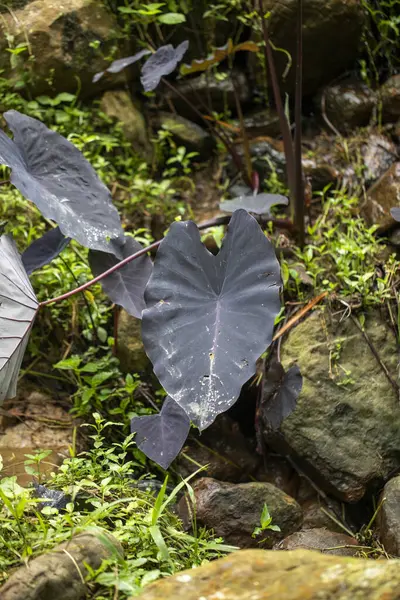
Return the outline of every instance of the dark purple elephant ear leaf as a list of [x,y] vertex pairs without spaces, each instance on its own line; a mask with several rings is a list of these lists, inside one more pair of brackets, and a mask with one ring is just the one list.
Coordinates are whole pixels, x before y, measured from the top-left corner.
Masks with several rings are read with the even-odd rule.
[[140,60],[143,57],[151,54],[151,50],[143,49],[134,55],[116,60],[111,63],[108,68],[101,72],[95,74],[92,81],[96,83],[103,77],[105,73],[110,73],[115,74],[120,72],[124,69]]
[[170,44],[160,47],[146,62],[142,68],[141,80],[143,87],[146,92],[153,91],[158,85],[162,77],[167,75],[174,71],[179,62],[181,61],[189,46],[189,41],[185,41],[175,48]]
[[11,167],[11,181],[25,197],[35,203],[44,216],[56,222],[63,234],[90,248],[121,255],[120,247],[123,242],[123,232],[117,210],[113,205],[110,192],[100,180],[93,168],[78,149],[62,136],[46,127],[42,122],[12,110],[3,114],[14,135],[13,141],[2,131],[0,131],[0,163]]
[[277,362],[272,365],[268,371],[264,385],[262,402],[261,407],[261,417],[264,426],[273,431],[278,430],[284,420],[293,412],[296,407],[298,397],[301,391],[303,382],[299,367],[295,364],[286,373],[281,363]]
[[61,232],[58,226],[49,230],[40,238],[31,243],[31,244],[23,253],[21,257],[26,273],[29,275],[36,270],[48,264],[62,252],[66,248],[70,241],[70,238],[65,237]]
[[240,196],[231,200],[228,200],[220,203],[220,209],[226,212],[233,212],[239,209],[243,209],[255,214],[262,215],[269,215],[271,207],[277,205],[288,205],[289,202],[287,198],[281,195],[275,194],[260,193],[256,195],[248,195]]
[[16,394],[18,375],[28,341],[30,331],[39,306],[38,302],[13,240],[9,235],[2,235],[0,239],[0,406],[7,398],[13,398]]
[[273,247],[254,218],[242,209],[233,214],[221,249],[217,256],[212,255],[201,242],[199,231],[193,222],[174,222],[159,247],[153,271],[145,292],[146,307],[142,316],[142,337],[146,351],[153,364],[154,371],[167,393],[185,410],[192,422],[202,429],[208,427],[219,414],[227,410],[237,400],[242,386],[255,372],[257,359],[271,343],[275,318],[280,309],[280,267]]
[[390,210],[392,216],[395,220],[400,222],[400,207],[394,207],[396,208],[392,208],[391,211]]
[[[130,262],[110,275],[100,280],[104,291],[113,302],[123,307],[127,312],[135,317],[140,318],[145,307],[144,296],[144,291],[147,284],[153,268],[153,263],[147,254]],[[89,263],[93,273],[96,277],[117,264],[119,261],[114,255],[97,251],[89,251]],[[122,249],[123,259],[143,249],[141,244],[131,237],[126,237],[126,242]]]
[[171,398],[167,397],[165,400],[160,414],[140,417],[136,417],[131,420],[131,431],[136,433],[135,441],[140,450],[149,458],[161,466],[162,468],[167,469],[179,453],[186,439],[190,429],[190,421],[184,410]]

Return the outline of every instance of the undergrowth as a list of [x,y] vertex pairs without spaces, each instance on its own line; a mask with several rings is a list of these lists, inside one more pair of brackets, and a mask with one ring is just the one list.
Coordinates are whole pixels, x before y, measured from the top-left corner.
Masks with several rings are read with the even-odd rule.
[[[193,525],[193,535],[186,533],[179,518],[172,512],[179,493],[191,488],[187,480],[169,491],[165,482],[156,494],[150,490],[155,487],[151,479],[144,480],[143,465],[135,456],[134,444],[130,435],[122,443],[106,444],[107,430],[113,425],[94,413],[94,424],[87,425],[93,449],[76,456],[71,448],[71,458],[65,460],[56,474],[52,473],[46,484],[50,489],[63,491],[67,498],[66,509],[59,510],[35,494],[33,489],[20,488],[13,476],[0,479],[0,585],[9,575],[9,570],[47,550],[81,532],[91,532],[100,537],[105,529],[121,542],[124,549],[124,559],[118,555],[104,562],[98,570],[89,572],[89,590],[96,593],[96,599],[110,600],[138,594],[146,583],[221,556],[232,548],[224,545],[210,533]],[[41,453],[38,460],[27,459],[26,468],[30,473],[35,472],[40,484],[40,462],[46,458],[46,453]]]

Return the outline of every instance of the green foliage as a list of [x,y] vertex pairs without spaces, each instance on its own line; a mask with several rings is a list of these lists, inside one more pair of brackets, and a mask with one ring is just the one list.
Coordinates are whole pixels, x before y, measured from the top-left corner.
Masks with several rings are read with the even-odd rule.
[[[359,214],[359,198],[349,197],[343,192],[335,191],[323,197],[322,212],[313,225],[308,228],[309,242],[302,251],[297,250],[297,257],[304,266],[314,285],[316,294],[323,291],[334,292],[340,298],[345,301],[366,306],[380,304],[392,296],[391,283],[399,263],[394,256],[384,256],[385,247],[379,243],[375,235],[376,226],[368,227]],[[385,262],[383,276],[378,273],[376,267]]]
[[260,519],[260,526],[255,528],[252,534],[253,539],[258,536],[265,531],[269,530],[277,532],[280,532],[281,530],[279,526],[272,523],[272,517],[269,512],[267,504],[264,504]]
[[400,35],[400,0],[362,0],[362,4],[368,16],[367,24],[364,31],[363,39],[366,52],[366,58],[361,61],[362,76],[370,83],[377,83],[383,76],[389,76],[395,74],[398,70],[400,63],[399,37]]
[[[99,536],[106,530],[113,534],[123,545],[125,556],[123,560],[116,552],[114,557],[104,562],[98,570],[89,572],[90,596],[96,589],[96,598],[113,599],[117,590],[121,599],[139,593],[143,585],[151,581],[200,564],[231,550],[204,530],[199,531],[196,537],[185,533],[179,518],[171,511],[177,492],[187,483],[182,483],[166,497],[166,481],[156,500],[151,492],[141,491],[138,487],[141,478],[145,476],[142,463],[131,454],[134,446],[131,435],[121,443],[104,444],[108,429],[114,425],[102,419],[99,414],[94,414],[94,424],[86,426],[90,429],[93,449],[65,460],[57,473],[52,475],[46,483],[47,488],[60,490],[71,496],[71,501],[63,512],[49,506],[39,509],[40,499],[35,497],[32,490],[20,487],[13,476],[0,479],[0,585],[6,579],[8,571],[20,563],[70,539],[73,534],[89,531]],[[45,454],[39,453],[28,457],[26,465],[29,472],[33,463],[39,465]]]

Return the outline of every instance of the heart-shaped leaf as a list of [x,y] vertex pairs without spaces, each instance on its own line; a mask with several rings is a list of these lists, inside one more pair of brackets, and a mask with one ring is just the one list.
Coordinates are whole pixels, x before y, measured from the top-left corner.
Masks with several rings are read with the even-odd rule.
[[112,62],[108,68],[94,75],[92,82],[96,83],[103,77],[105,73],[111,73],[113,74],[121,72],[122,70],[138,61],[143,57],[151,54],[151,50],[143,49],[134,55],[116,60]]
[[274,431],[278,430],[283,421],[291,414],[296,407],[298,397],[301,391],[303,382],[299,367],[295,364],[286,373],[281,363],[277,362],[268,370],[266,381],[264,383],[263,396],[261,408],[261,414],[263,425],[269,429]]
[[18,375],[28,340],[30,331],[39,306],[34,292],[24,268],[13,239],[7,235],[2,235],[0,239],[0,405],[6,399],[15,397],[16,393]]
[[280,269],[273,246],[265,236],[255,219],[243,210],[234,212],[220,251],[217,256],[212,255],[201,242],[199,231],[193,222],[174,222],[159,248],[153,271],[145,292],[146,309],[142,316],[142,336],[146,351],[153,364],[155,372],[167,393],[185,410],[191,420],[202,430],[210,425],[219,413],[226,411],[236,400],[244,383],[254,374],[257,359],[271,342],[275,318],[280,309]]
[[231,200],[228,200],[220,203],[220,209],[226,212],[233,212],[239,209],[243,209],[249,212],[260,215],[269,215],[271,207],[277,205],[288,205],[288,198],[281,195],[275,194],[259,193],[261,194],[253,195],[240,196]]
[[400,207],[394,207],[396,208],[392,208],[391,211],[390,210],[392,216],[395,220],[400,222]]
[[251,41],[244,42],[237,45],[234,45],[231,39],[222,47],[217,48],[206,58],[193,60],[190,65],[185,64],[181,66],[180,71],[181,75],[186,75],[205,71],[211,67],[219,63],[223,60],[239,51],[248,51],[256,53],[259,51],[259,47],[255,42]]
[[27,274],[29,275],[36,270],[48,264],[62,252],[66,248],[70,241],[70,238],[65,237],[61,232],[59,227],[56,227],[49,230],[40,238],[31,243],[31,244],[23,253],[21,257],[23,265]]
[[[144,297],[144,291],[147,284],[153,268],[153,263],[147,254],[130,262],[110,275],[100,280],[104,291],[112,301],[112,302],[121,306],[130,314],[140,319],[145,306]],[[97,251],[89,251],[89,263],[94,276],[97,276],[116,265],[119,261],[114,255]],[[126,237],[126,242],[122,249],[123,259],[143,249],[141,244],[131,237]]]
[[14,135],[13,141],[4,132],[0,130],[0,163],[12,168],[11,181],[24,196],[36,204],[44,216],[56,222],[63,234],[90,248],[121,255],[120,247],[123,242],[123,233],[118,213],[112,203],[110,191],[99,179],[95,171],[79,150],[61,135],[49,129],[39,121],[11,109],[3,115]]
[[136,433],[135,441],[140,450],[149,458],[161,466],[162,468],[167,469],[179,453],[186,439],[190,429],[190,421],[185,411],[171,398],[167,397],[165,400],[160,414],[140,417],[136,417],[131,420],[131,431]]
[[141,81],[144,89],[147,92],[154,90],[158,85],[162,77],[163,77],[171,73],[176,68],[177,64],[181,61],[189,46],[189,41],[185,41],[175,48],[170,44],[160,47],[146,62],[143,66],[142,69]]

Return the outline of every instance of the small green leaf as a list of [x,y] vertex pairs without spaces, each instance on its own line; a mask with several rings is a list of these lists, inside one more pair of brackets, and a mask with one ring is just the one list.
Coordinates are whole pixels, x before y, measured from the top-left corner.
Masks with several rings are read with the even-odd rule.
[[159,16],[158,19],[162,24],[171,25],[176,25],[182,23],[186,21],[186,19],[185,15],[178,13],[174,13],[170,12],[172,13],[167,13]]

